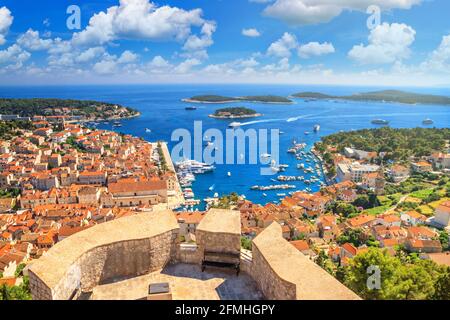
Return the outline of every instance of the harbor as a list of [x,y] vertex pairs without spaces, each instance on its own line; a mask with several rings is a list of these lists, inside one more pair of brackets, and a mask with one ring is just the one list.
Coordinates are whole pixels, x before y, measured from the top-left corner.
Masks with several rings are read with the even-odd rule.
[[[195,194],[192,188],[193,183],[196,181],[196,175],[200,175],[210,173],[214,171],[215,167],[212,165],[204,163],[194,160],[185,159],[185,160],[175,163],[175,170],[177,174],[177,178],[182,189],[182,193],[185,199],[184,206],[181,207],[181,209],[188,210],[195,210],[193,209],[198,206],[203,202],[199,199],[195,199]],[[212,185],[209,190],[213,189]]]
[[[435,126],[439,128],[448,126],[448,107],[423,105],[414,106],[414,112],[408,107],[393,103],[356,103],[344,101],[311,100],[307,103],[301,99],[292,98],[296,104],[291,107],[280,105],[242,102],[242,106],[256,110],[265,115],[253,121],[241,121],[239,125],[241,130],[279,130],[279,158],[271,170],[271,159],[264,164],[250,165],[247,158],[244,165],[236,164],[241,152],[235,147],[235,159],[232,163],[214,164],[215,168],[212,172],[201,174],[194,174],[195,178],[194,182],[185,181],[186,188],[191,188],[194,194],[194,200],[201,200],[193,209],[204,210],[207,204],[205,199],[214,199],[215,193],[220,197],[235,192],[258,204],[265,204],[281,200],[277,194],[294,191],[319,191],[322,185],[331,182],[326,181],[326,167],[318,172],[316,168],[317,163],[321,167],[320,154],[314,155],[313,145],[325,136],[342,131],[357,130],[367,128],[379,128],[370,122],[375,119],[386,119],[392,128],[425,127]],[[202,120],[204,129],[218,129],[225,135],[229,125],[238,119],[228,120],[208,118],[212,111],[210,106],[196,105],[197,111],[185,111],[191,104],[182,103],[181,99],[201,93],[206,89],[193,85],[180,90],[173,87],[154,88],[149,91],[134,89],[126,94],[118,94],[115,88],[97,88],[105,99],[138,109],[142,116],[130,119],[117,119],[106,121],[94,121],[96,128],[131,134],[152,141],[168,141],[169,151],[174,148],[178,141],[171,141],[171,133],[175,130],[181,128],[193,133],[193,121]],[[212,92],[219,92],[226,96],[242,96],[250,94],[257,94],[266,89],[256,86],[235,86],[225,87],[217,85],[209,85],[207,89]],[[295,185],[296,189],[259,191],[249,189],[252,185],[267,186],[272,184],[284,184]],[[286,96],[299,90],[299,87],[285,86],[266,90],[277,95]],[[50,87],[48,95],[64,98],[66,93]],[[356,88],[345,89],[335,87],[335,94],[351,94]],[[83,91],[81,98],[91,100],[99,96],[97,92],[91,94]],[[304,176],[304,179],[281,181],[279,177]],[[269,167],[270,175],[261,175],[261,168]],[[171,121],[167,121],[167,109],[172,111]],[[113,127],[114,121],[120,121],[122,127]],[[258,157],[263,153],[273,153],[270,149],[259,152]],[[276,168],[280,163],[290,166],[285,168]],[[314,126],[320,125],[319,131],[315,133]],[[397,108],[396,114],[392,113],[392,108]],[[214,191],[208,190],[215,184]],[[146,132],[146,128],[151,129],[151,133]],[[311,179],[314,175],[319,181]],[[311,133],[304,136],[304,132]],[[298,145],[293,144],[294,139]]]

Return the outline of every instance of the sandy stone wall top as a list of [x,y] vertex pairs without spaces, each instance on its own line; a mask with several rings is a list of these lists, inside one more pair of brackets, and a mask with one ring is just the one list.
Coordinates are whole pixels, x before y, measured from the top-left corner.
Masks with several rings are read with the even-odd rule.
[[235,211],[220,209],[211,209],[205,216],[200,223],[197,228],[197,232],[200,231],[211,233],[219,233],[234,234],[241,235],[241,220],[239,211]]
[[67,276],[68,271],[80,257],[96,248],[102,247],[110,244],[136,240],[148,239],[179,228],[178,224],[171,210],[165,211],[144,213],[107,222],[75,234],[58,243],[53,247],[43,256],[37,260],[30,266],[29,271],[36,276],[49,288],[53,288],[57,286],[63,278]]
[[282,238],[282,230],[280,225],[274,222],[256,237],[253,241],[253,245],[258,253],[261,255],[271,270],[264,270],[256,268],[258,273],[270,273],[268,274],[252,274],[257,281],[273,277],[281,280],[285,283],[293,283],[296,287],[296,299],[301,300],[353,300],[360,299],[356,294],[346,287],[320,267],[306,257],[294,247]]

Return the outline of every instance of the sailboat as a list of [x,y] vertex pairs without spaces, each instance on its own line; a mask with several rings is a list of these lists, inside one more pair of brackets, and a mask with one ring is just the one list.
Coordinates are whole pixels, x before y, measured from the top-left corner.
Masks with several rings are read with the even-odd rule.
[[215,185],[212,185],[209,189],[209,191],[213,191],[215,189]]
[[145,131],[147,133],[151,133],[152,131],[148,128],[146,128]]

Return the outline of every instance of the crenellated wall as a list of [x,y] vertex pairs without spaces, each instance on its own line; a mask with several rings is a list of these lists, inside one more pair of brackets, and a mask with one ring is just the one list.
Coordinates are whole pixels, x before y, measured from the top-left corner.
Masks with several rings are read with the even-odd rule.
[[76,234],[57,244],[42,257],[34,262],[29,268],[30,286],[33,298],[37,300],[61,300],[71,299],[78,291],[90,292],[95,286],[117,278],[138,276],[161,269],[175,258],[178,245],[178,224],[171,210],[152,213],[145,213],[115,220],[96,226]]

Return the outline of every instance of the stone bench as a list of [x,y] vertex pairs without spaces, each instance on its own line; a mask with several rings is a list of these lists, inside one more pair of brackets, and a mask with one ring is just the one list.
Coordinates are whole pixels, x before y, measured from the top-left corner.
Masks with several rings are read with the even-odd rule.
[[213,251],[205,251],[204,256],[202,262],[202,273],[207,266],[221,268],[228,268],[236,270],[237,277],[239,275],[240,269],[240,253],[221,252]]

